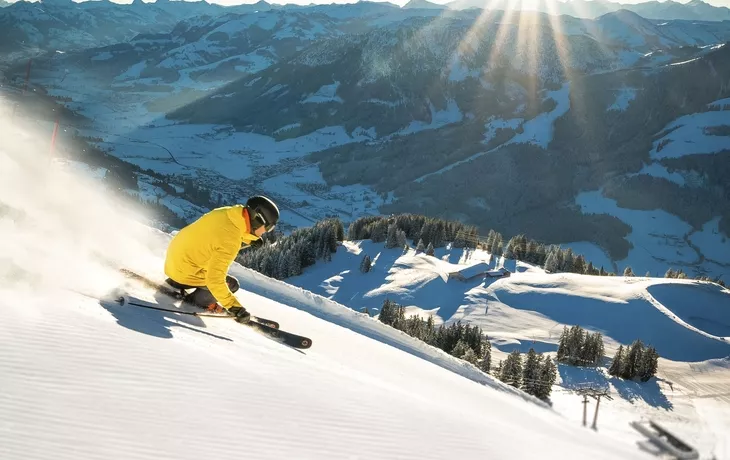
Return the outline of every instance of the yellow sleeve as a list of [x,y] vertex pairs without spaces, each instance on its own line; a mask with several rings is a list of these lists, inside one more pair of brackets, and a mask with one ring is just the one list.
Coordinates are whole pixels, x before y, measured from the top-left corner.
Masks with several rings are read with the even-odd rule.
[[239,306],[241,305],[230,290],[226,282],[226,278],[228,271],[236,256],[240,248],[240,240],[230,239],[226,239],[214,248],[213,254],[209,262],[206,273],[206,286],[217,300],[220,305],[227,309],[233,306]]

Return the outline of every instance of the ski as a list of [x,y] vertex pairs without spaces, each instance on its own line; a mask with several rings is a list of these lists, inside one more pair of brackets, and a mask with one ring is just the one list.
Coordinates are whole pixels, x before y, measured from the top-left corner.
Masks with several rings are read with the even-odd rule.
[[[131,278],[141,282],[148,287],[176,300],[182,300],[182,296],[180,292],[168,286],[163,285],[135,272],[125,268],[121,268],[119,271],[129,278]],[[250,318],[258,323],[263,324],[271,328],[278,329],[280,327],[278,322],[265,318],[252,315]],[[211,314],[209,315],[199,314],[196,316],[216,316],[225,317],[225,315],[217,315]],[[190,305],[195,308],[200,308],[194,305]]]
[[[294,348],[301,349],[307,349],[311,347],[312,343],[310,338],[278,329],[253,319],[247,323],[241,323],[242,325],[247,326],[265,335],[271,339]],[[201,312],[194,312],[183,310],[176,308],[169,308],[159,305],[135,299],[128,295],[124,295],[118,293],[113,296],[113,300],[121,306],[128,306],[193,316],[204,317],[215,317],[223,319],[234,319],[234,316],[222,314],[208,314]]]
[[295,334],[279,329],[268,326],[254,320],[252,320],[244,325],[251,327],[259,332],[276,341],[297,349],[307,349],[311,347],[312,343],[311,339],[307,337]]

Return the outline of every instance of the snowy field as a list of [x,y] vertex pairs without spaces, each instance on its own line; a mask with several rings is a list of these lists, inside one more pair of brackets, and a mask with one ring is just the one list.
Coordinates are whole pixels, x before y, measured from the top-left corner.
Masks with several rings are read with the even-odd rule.
[[[0,126],[0,164],[0,304],[0,458],[73,460],[110,458],[241,459],[344,459],[460,458],[563,459],[567,458],[618,459],[652,458],[629,439],[584,429],[537,401],[503,385],[468,365],[334,302],[239,267],[233,270],[245,289],[237,296],[253,313],[279,320],[282,328],[312,336],[314,347],[302,352],[280,345],[234,322],[117,306],[97,299],[124,282],[113,267],[125,266],[161,280],[164,252],[170,236],[145,226],[133,212],[107,197],[92,178],[38,159],[43,154],[27,155],[34,139],[7,132],[7,126]],[[153,301],[152,292],[131,284],[127,289],[137,297]]]
[[[722,256],[730,251],[730,243],[720,234],[717,228],[720,219],[716,218],[707,223],[701,232],[694,231],[691,226],[676,216],[661,210],[633,210],[619,207],[614,199],[605,198],[600,190],[580,193],[576,198],[576,203],[584,214],[607,214],[618,218],[632,227],[632,231],[625,237],[633,246],[626,259],[615,261],[618,273],[622,273],[626,266],[631,266],[634,273],[642,275],[648,271],[652,276],[663,276],[669,268],[682,268],[687,274],[704,273],[712,277],[722,276],[727,270],[728,258]],[[694,240],[702,241],[702,245],[693,245]],[[709,235],[714,223],[714,236]]]
[[730,109],[725,100],[717,100],[709,106],[719,110],[715,110],[683,116],[668,124],[661,132],[670,132],[654,142],[650,155],[652,159],[673,158],[678,158],[686,155],[718,153],[724,151],[730,150],[730,138],[727,134],[723,135],[712,135],[707,129],[720,128],[730,129]]
[[[608,389],[614,400],[602,400],[598,424],[600,431],[635,440],[637,434],[629,425],[630,421],[650,418],[658,421],[700,450],[704,458],[730,458],[730,447],[725,440],[730,424],[730,301],[730,292],[708,283],[658,278],[597,277],[571,274],[546,274],[540,269],[520,262],[506,261],[506,266],[514,272],[509,278],[492,280],[480,277],[464,282],[449,278],[447,274],[484,260],[492,267],[504,266],[504,260],[492,261],[490,255],[482,251],[436,249],[436,257],[384,248],[382,243],[363,242],[345,242],[330,263],[318,263],[303,274],[287,281],[360,311],[365,307],[375,315],[386,298],[408,307],[407,314],[436,315],[436,324],[463,321],[480,325],[493,344],[493,366],[515,348],[523,353],[532,348],[541,353],[555,354],[563,326],[580,325],[588,330],[602,332],[606,346],[605,361],[599,369],[559,365],[559,378],[551,397],[554,409],[577,424],[582,422],[582,399],[574,390],[586,384]],[[658,377],[644,383],[626,381],[611,377],[606,370],[619,344],[627,345],[638,338],[656,347],[661,356]],[[372,271],[363,275],[357,268],[365,253],[373,259]],[[588,410],[593,417],[594,400]]]
[[632,100],[634,100],[636,96],[637,90],[636,88],[626,87],[622,87],[616,91],[615,99],[613,103],[606,109],[609,111],[625,111],[629,106]]
[[[326,183],[317,168],[303,163],[302,158],[313,152],[347,143],[371,140],[376,137],[374,130],[358,127],[348,133],[343,126],[329,126],[306,135],[277,141],[274,137],[235,131],[230,126],[177,124],[150,110],[147,103],[156,98],[172,94],[130,92],[119,94],[112,90],[95,89],[94,83],[84,79],[81,73],[72,72],[63,80],[63,87],[49,90],[52,95],[72,97],[74,101],[66,104],[93,120],[93,127],[78,130],[84,135],[104,139],[99,145],[125,161],[163,173],[204,179],[205,186],[229,194],[241,187],[241,200],[254,189],[258,192],[267,194],[287,205],[283,214],[283,223],[293,226],[309,225],[316,220],[335,214],[348,221],[355,215],[377,213],[377,207],[387,202],[370,188],[362,185],[331,188],[325,192],[320,187]],[[433,126],[421,126],[417,129],[433,129],[463,116],[457,106],[438,113]],[[335,98],[338,82],[321,88],[304,102],[325,102],[325,98]],[[204,94],[209,89],[186,85],[184,80],[173,84],[175,94],[186,88],[192,88]],[[49,126],[42,132],[50,137],[53,127]],[[52,79],[46,83],[57,85],[59,81]],[[296,126],[283,126],[281,132]],[[315,186],[317,192],[312,192],[308,186]],[[212,176],[220,177],[219,181],[212,180]],[[188,216],[188,211],[178,214]]]

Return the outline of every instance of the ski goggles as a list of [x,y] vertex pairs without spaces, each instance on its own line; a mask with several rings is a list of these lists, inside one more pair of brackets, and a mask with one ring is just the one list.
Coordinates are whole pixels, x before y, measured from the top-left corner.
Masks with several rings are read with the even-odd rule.
[[264,216],[259,212],[258,211],[254,214],[253,219],[255,220],[262,226],[265,228],[266,232],[272,231],[275,227],[275,224],[273,223],[268,222]]

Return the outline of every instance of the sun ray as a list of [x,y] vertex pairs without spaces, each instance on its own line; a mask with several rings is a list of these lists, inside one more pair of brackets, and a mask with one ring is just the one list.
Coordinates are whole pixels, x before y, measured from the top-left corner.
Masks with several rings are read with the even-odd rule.
[[496,36],[492,47],[487,68],[490,69],[501,64],[502,50],[503,46],[508,42],[508,39],[513,32],[514,26],[512,23],[512,19],[518,9],[521,0],[507,0],[507,5],[501,15],[501,19],[497,27]]
[[[555,48],[563,71],[563,75],[566,80],[574,80],[573,58],[574,54],[569,37],[569,32],[563,28],[565,21],[573,21],[568,17],[560,16],[556,5],[553,0],[547,0],[546,5],[548,13],[547,17],[550,23],[550,29]],[[581,98],[571,98],[571,107],[579,112],[581,108]]]

